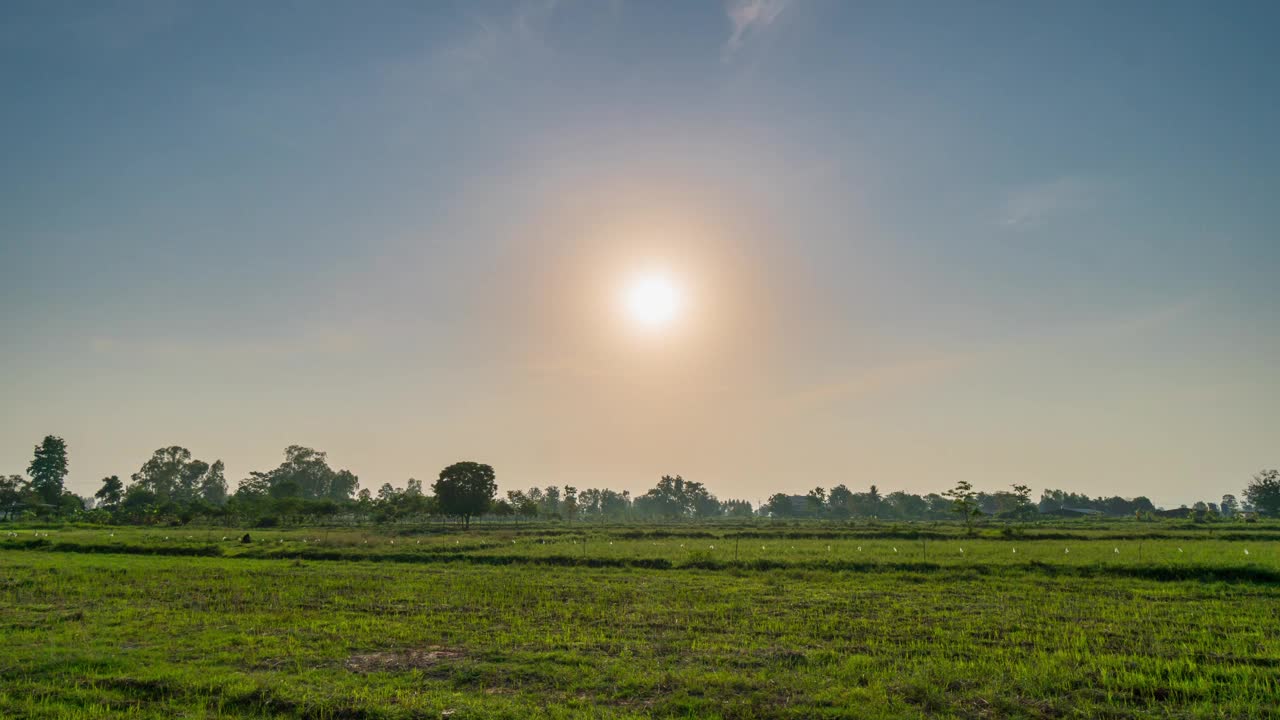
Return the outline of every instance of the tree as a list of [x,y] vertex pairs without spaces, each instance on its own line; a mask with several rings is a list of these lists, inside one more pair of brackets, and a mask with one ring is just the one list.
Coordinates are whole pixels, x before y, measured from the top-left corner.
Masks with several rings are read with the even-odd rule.
[[388,503],[394,503],[399,496],[399,492],[389,483],[384,483],[379,490],[376,497],[379,502]]
[[616,519],[628,517],[633,507],[633,501],[629,491],[625,490],[620,493],[610,490],[605,490],[602,495],[601,506],[602,512],[608,517]]
[[872,484],[865,495],[867,509],[871,515],[878,516],[883,502],[883,499],[876,485]]
[[196,478],[209,467],[201,461],[192,461],[192,454],[188,449],[178,446],[156,449],[153,454],[131,478],[135,485],[154,494],[161,504],[172,501],[188,501],[194,497],[193,486]]
[[1239,509],[1239,504],[1237,498],[1232,494],[1223,494],[1220,504],[1220,510],[1222,515],[1226,517],[1234,516]]
[[923,519],[928,513],[930,505],[924,498],[902,491],[895,491],[886,496],[883,506],[887,509],[891,517],[906,519]]
[[952,502],[954,512],[961,515],[964,519],[968,535],[973,533],[973,518],[979,514],[976,498],[976,494],[973,489],[971,483],[962,480],[958,482],[956,486],[941,494]]
[[69,491],[64,493],[58,498],[57,514],[64,516],[68,516],[82,512],[86,509],[83,498]]
[[1275,469],[1261,471],[1255,475],[1244,491],[1244,496],[1257,511],[1269,516],[1280,516],[1280,472]]
[[[347,502],[354,495],[358,486],[358,478],[347,470],[334,471],[328,464],[326,453],[302,446],[294,445],[285,448],[285,460],[279,467],[267,472],[250,472],[251,478],[241,483],[242,490],[249,485],[246,495],[254,494],[263,495],[270,494],[275,497],[294,496],[309,500],[324,499]],[[278,491],[272,490],[278,485],[285,485],[286,489]]]
[[577,509],[584,519],[588,519],[593,516],[598,516],[601,514],[603,494],[603,490],[592,488],[586,488],[579,493],[576,499]]
[[40,500],[49,505],[57,506],[64,491],[64,481],[68,471],[67,445],[62,438],[50,435],[45,437],[39,445],[35,446],[33,459],[27,470],[30,479],[29,488],[39,496]]
[[292,479],[287,479],[272,484],[268,491],[269,497],[278,500],[288,498],[297,498],[302,497],[302,487],[298,482]]
[[[559,487],[555,486],[548,486],[538,494],[539,513],[544,516],[550,518],[559,517],[560,512],[561,496]],[[533,497],[534,493],[529,493]]]
[[9,475],[0,477],[0,508],[3,512],[6,519],[16,516],[18,510],[24,503],[24,498],[29,492],[28,482],[21,475]]
[[335,472],[328,464],[326,453],[302,446],[294,445],[285,448],[285,461],[277,468],[269,473],[272,483],[291,481],[295,482],[299,488],[299,496],[308,499],[328,498],[338,500],[349,500],[358,485],[357,477],[345,470]]
[[762,506],[761,511],[771,517],[792,517],[796,514],[794,508],[791,497],[784,493],[776,493],[768,498],[765,504]]
[[723,511],[721,502],[713,495],[709,493],[701,483],[686,483],[693,516],[700,519],[720,516]]
[[516,514],[526,518],[533,518],[537,516],[538,512],[538,504],[530,495],[518,490],[511,490],[506,493],[508,503],[513,509]]
[[446,514],[463,518],[465,526],[469,528],[469,521],[472,516],[481,515],[488,509],[497,491],[494,469],[487,464],[465,461],[453,464],[443,469],[432,488],[442,511]]
[[1012,484],[1012,491],[999,491],[991,495],[979,494],[979,505],[984,512],[1003,518],[1025,518],[1037,514],[1037,509],[1031,500],[1031,489],[1028,485]]
[[268,473],[264,473],[257,471],[251,471],[249,477],[240,481],[235,496],[243,501],[250,501],[266,497],[271,487],[271,480]]
[[806,496],[806,505],[808,514],[815,517],[823,515],[826,509],[826,492],[824,488],[820,487],[816,487],[810,490]]
[[841,518],[847,518],[851,515],[854,498],[854,494],[843,484],[839,484],[834,487],[828,492],[827,501],[829,511],[834,517]]
[[1031,487],[1021,484],[1012,485],[1013,494],[1016,496],[1019,508],[1027,508],[1031,507]]
[[720,509],[718,500],[708,492],[702,483],[684,480],[680,475],[674,476],[664,475],[657,484],[644,495],[636,499],[636,509],[649,515],[668,519],[687,518],[693,516],[705,516],[718,514]]
[[124,484],[117,476],[113,475],[103,479],[102,483],[102,488],[97,491],[94,497],[100,501],[103,506],[110,508],[119,505],[123,497]]
[[182,468],[178,478],[177,490],[173,500],[186,504],[193,502],[198,498],[203,479],[210,468],[209,464],[200,460],[192,460]]
[[1145,513],[1152,513],[1156,511],[1156,508],[1150,499],[1144,496],[1136,496],[1131,502],[1134,512]]
[[144,522],[153,519],[157,512],[157,497],[155,493],[141,485],[135,483],[126,490],[120,509],[135,522]]
[[200,498],[205,502],[217,506],[224,505],[228,498],[228,491],[224,468],[224,463],[220,460],[216,460],[209,468],[207,472],[202,476],[198,490]]
[[563,512],[566,520],[572,522],[576,516],[579,510],[578,499],[578,491],[575,486],[564,486],[564,499],[562,503]]

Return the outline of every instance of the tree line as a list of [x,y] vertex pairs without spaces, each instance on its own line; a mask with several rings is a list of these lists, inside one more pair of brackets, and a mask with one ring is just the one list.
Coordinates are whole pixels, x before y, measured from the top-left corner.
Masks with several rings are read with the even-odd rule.
[[26,475],[0,476],[0,519],[60,519],[129,524],[185,524],[193,521],[262,526],[327,522],[398,522],[447,517],[469,524],[474,517],[575,522],[634,522],[766,517],[776,518],[922,520],[962,519],[970,528],[976,517],[1027,519],[1040,516],[1094,514],[1148,518],[1165,513],[1208,520],[1255,512],[1280,517],[1280,471],[1266,470],[1255,475],[1243,492],[1243,501],[1228,493],[1217,503],[1200,502],[1173,512],[1157,509],[1148,498],[1091,497],[1059,490],[1046,490],[1033,502],[1029,486],[1016,484],[1007,490],[982,493],[963,480],[945,492],[920,495],[899,491],[882,494],[875,484],[860,492],[840,483],[830,488],[816,487],[805,494],[775,493],[757,507],[742,499],[720,500],[701,483],[678,476],[662,476],[653,488],[640,495],[610,489],[552,486],[513,490],[498,498],[494,468],[481,462],[458,462],[444,468],[429,488],[411,477],[401,489],[385,483],[375,492],[363,487],[351,470],[331,468],[325,452],[294,444],[284,449],[284,461],[272,470],[250,472],[231,492],[222,461],[204,462],[179,445],[157,449],[126,482],[114,475],[105,477],[92,497],[81,497],[65,489],[69,454],[65,440],[48,435],[35,448]]

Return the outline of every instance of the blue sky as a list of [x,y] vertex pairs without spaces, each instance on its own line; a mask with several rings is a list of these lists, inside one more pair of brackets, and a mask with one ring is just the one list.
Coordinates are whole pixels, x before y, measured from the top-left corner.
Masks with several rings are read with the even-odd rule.
[[[643,489],[664,472],[702,480],[724,498],[844,484],[932,492],[962,478],[992,491],[1015,481],[1092,493],[1145,494],[1168,505],[1239,491],[1253,471],[1277,464],[1280,338],[1278,177],[1280,108],[1274,29],[1280,13],[1272,3],[878,3],[790,0],[667,2],[545,0],[509,3],[7,3],[0,14],[0,324],[0,472],[21,472],[41,435],[62,434],[72,446],[72,489],[91,492],[103,475],[133,473],[154,448],[177,443],[226,462],[232,479],[275,464],[287,443],[315,445],[371,486],[423,477],[462,457],[492,461],[504,487],[569,483]],[[659,265],[688,287],[691,311],[668,335],[636,340],[611,300],[631,269]]]

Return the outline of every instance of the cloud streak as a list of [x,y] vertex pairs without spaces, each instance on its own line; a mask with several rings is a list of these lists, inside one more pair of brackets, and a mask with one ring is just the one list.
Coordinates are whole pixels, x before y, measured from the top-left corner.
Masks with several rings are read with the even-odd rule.
[[1096,178],[1069,176],[1027,185],[1013,190],[1006,194],[999,213],[998,223],[1006,228],[1023,229],[1039,226],[1060,216],[1091,209],[1100,205],[1114,188],[1114,183]]
[[724,47],[724,55],[728,57],[740,50],[745,44],[765,31],[790,5],[792,0],[730,0],[726,5],[726,12],[731,25],[731,34]]
[[403,58],[381,64],[381,72],[386,81],[397,86],[416,86],[425,78],[429,78],[449,88],[466,88],[496,69],[519,66],[545,50],[545,25],[561,8],[562,0],[521,0],[502,13],[469,14],[448,40],[423,54]]

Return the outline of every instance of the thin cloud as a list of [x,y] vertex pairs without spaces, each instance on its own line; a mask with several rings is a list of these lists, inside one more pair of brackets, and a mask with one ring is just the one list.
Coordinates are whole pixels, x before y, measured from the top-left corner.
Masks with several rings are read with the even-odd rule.
[[392,83],[416,84],[424,77],[436,79],[448,86],[459,87],[469,85],[497,67],[527,62],[529,56],[544,50],[544,26],[561,8],[562,0],[523,0],[504,13],[476,15],[469,17],[448,42],[430,50],[426,55],[406,58],[383,65],[382,74]]
[[730,0],[726,5],[726,12],[731,25],[731,34],[723,50],[726,56],[732,55],[742,48],[748,41],[765,31],[785,10],[793,0]]
[[1103,179],[1084,177],[1062,177],[1047,181],[1029,184],[1006,193],[999,214],[998,224],[1009,228],[1022,229],[1039,226],[1057,217],[1094,208],[1103,203],[1106,198],[1115,188],[1115,183]]

